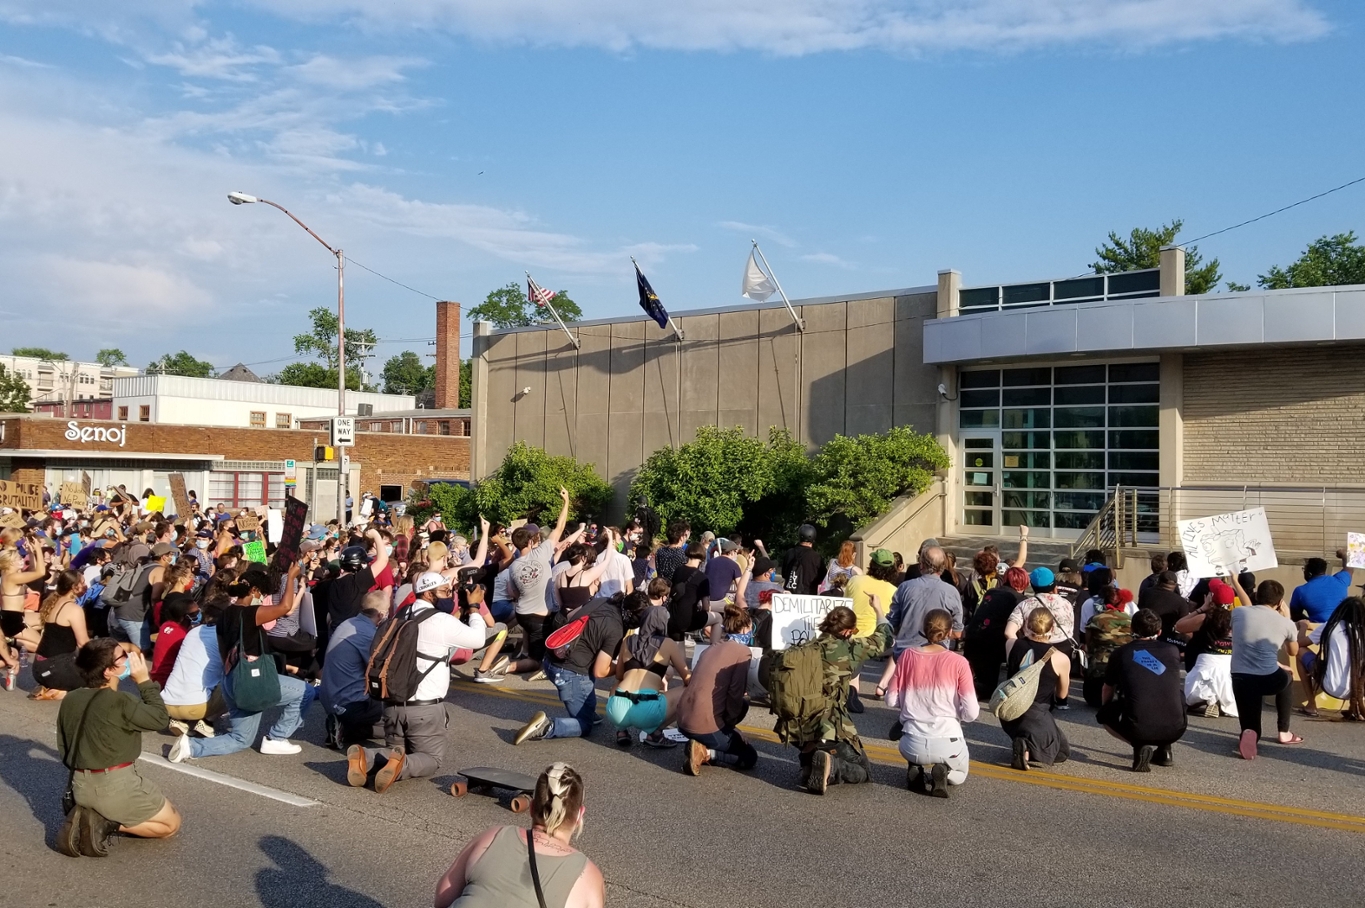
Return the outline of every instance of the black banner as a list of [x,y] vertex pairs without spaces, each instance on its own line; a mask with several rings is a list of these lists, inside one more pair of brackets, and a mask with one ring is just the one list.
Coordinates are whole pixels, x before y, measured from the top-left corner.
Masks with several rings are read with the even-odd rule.
[[308,506],[304,500],[297,498],[288,498],[285,502],[285,511],[282,523],[282,533],[275,552],[275,566],[287,570],[290,564],[297,561],[307,516]]

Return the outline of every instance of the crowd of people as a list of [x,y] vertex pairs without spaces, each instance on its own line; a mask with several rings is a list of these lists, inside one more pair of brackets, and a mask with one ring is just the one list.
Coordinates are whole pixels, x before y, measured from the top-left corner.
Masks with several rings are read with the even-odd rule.
[[[965,728],[1009,691],[1020,708],[999,713],[1015,770],[1065,763],[1072,749],[1056,714],[1072,708],[1073,682],[1101,726],[1131,749],[1134,772],[1172,764],[1189,715],[1236,717],[1240,757],[1254,760],[1262,740],[1262,699],[1275,698],[1278,746],[1294,746],[1291,659],[1310,693],[1298,711],[1315,716],[1319,693],[1338,700],[1346,718],[1365,719],[1365,601],[1350,595],[1350,572],[1311,558],[1292,597],[1273,579],[1191,577],[1180,552],[1155,556],[1136,594],[1121,588],[1101,551],[1050,565],[1029,565],[1026,527],[1012,558],[989,546],[963,565],[931,538],[910,562],[883,548],[859,556],[851,542],[822,558],[816,527],[802,525],[790,550],[770,555],[761,540],[700,534],[682,520],[657,528],[644,514],[623,527],[569,526],[566,490],[553,526],[479,527],[475,546],[434,515],[422,521],[374,506],[357,522],[306,525],[295,559],[262,545],[256,515],[219,505],[172,518],[144,508],[146,498],[119,486],[78,510],[58,501],[42,512],[0,514],[0,614],[4,688],[14,691],[21,667],[30,666],[36,699],[58,701],[59,751],[71,774],[69,812],[57,845],[67,855],[102,856],[114,835],[171,836],[181,826],[178,810],[136,768],[142,733],[171,730],[170,761],[202,760],[255,747],[266,756],[300,752],[292,739],[316,699],[325,714],[326,744],[345,754],[347,783],[382,794],[402,780],[435,776],[445,764],[452,667],[466,665],[472,682],[498,685],[514,674],[552,684],[564,715],[536,711],[514,735],[514,744],[593,736],[603,681],[606,717],[621,747],[679,748],[681,771],[696,776],[707,766],[750,771],[761,756],[740,728],[753,705],[770,709],[781,741],[797,750],[798,785],[813,793],[872,780],[871,765],[853,716],[865,710],[861,677],[868,663],[885,659],[871,695],[898,713],[887,735],[899,744],[910,789],[944,799],[969,776]],[[535,832],[493,829],[470,844],[442,881],[436,904],[501,904],[525,854],[541,858],[542,888],[560,904],[601,904],[601,876],[568,842],[581,822],[583,780],[559,762],[542,775],[535,796]],[[831,597],[811,641],[788,646],[774,636],[771,599],[779,594]]]

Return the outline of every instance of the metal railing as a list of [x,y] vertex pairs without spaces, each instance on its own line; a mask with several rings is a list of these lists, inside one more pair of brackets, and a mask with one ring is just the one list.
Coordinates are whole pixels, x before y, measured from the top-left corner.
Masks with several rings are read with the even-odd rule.
[[1092,549],[1099,549],[1112,557],[1115,567],[1122,567],[1123,549],[1138,544],[1139,520],[1139,509],[1138,488],[1116,486],[1100,510],[1080,536],[1072,543],[1070,553],[1073,558],[1079,554]]

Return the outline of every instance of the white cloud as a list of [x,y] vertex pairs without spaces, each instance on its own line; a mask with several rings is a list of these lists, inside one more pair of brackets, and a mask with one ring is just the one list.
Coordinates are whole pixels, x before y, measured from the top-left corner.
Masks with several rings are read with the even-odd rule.
[[50,65],[18,56],[6,54],[0,54],[0,64],[24,68],[35,69],[49,69],[54,68]]
[[405,81],[404,70],[428,66],[428,61],[419,58],[374,56],[355,59],[341,59],[319,53],[304,63],[288,67],[284,72],[302,82],[331,90],[352,91],[387,84],[393,84]]
[[74,259],[57,255],[41,256],[37,264],[37,275],[49,284],[54,295],[59,298],[78,302],[84,320],[104,325],[134,321],[150,330],[160,320],[170,318],[177,322],[195,316],[195,307],[211,302],[210,294],[187,277],[167,270],[157,265]]
[[168,52],[146,54],[146,61],[155,65],[172,67],[182,75],[194,78],[209,78],[235,82],[255,82],[259,77],[255,69],[263,65],[277,64],[280,60],[280,54],[272,48],[262,45],[249,48],[240,47],[233,36],[227,35],[221,38],[203,40],[188,44],[176,42]]
[[819,252],[801,256],[802,260],[819,264],[824,264],[851,270],[857,267],[856,263],[850,262],[836,255],[825,252]]
[[760,236],[769,239],[782,246],[790,248],[797,246],[797,242],[785,234],[773,227],[749,224],[736,221],[722,221],[717,224],[722,228],[756,237]]

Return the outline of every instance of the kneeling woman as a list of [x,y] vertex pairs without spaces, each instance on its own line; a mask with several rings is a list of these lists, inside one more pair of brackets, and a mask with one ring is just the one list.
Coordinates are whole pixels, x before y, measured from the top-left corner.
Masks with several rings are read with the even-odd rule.
[[690,675],[681,646],[667,636],[670,613],[660,605],[654,605],[644,590],[636,590],[627,600],[627,611],[640,609],[639,626],[635,633],[623,639],[616,663],[618,683],[606,705],[607,716],[617,728],[617,743],[625,747],[631,746],[631,728],[645,732],[644,743],[663,748],[676,746],[663,734],[662,729],[676,721],[678,705],[683,693],[683,688],[667,689],[665,677],[670,665],[687,685]]
[[906,649],[898,658],[885,701],[890,708],[899,707],[903,733],[899,743],[900,752],[909,764],[907,783],[912,790],[922,790],[936,797],[948,798],[948,784],[961,785],[968,776],[969,754],[961,723],[973,721],[980,715],[970,665],[964,657],[945,648],[942,643],[952,631],[952,617],[946,610],[934,609],[925,616],[923,630],[927,645]]
[[582,827],[584,812],[584,787],[580,774],[564,763],[554,763],[538,778],[531,809],[532,829],[524,831],[514,826],[491,827],[467,845],[438,883],[434,901],[435,908],[599,908],[605,904],[604,879],[595,864],[570,844]]
[[[684,773],[695,776],[699,774],[701,766],[708,763],[744,770],[754,768],[758,758],[757,750],[746,741],[736,728],[746,715],[749,707],[747,693],[751,652],[749,647],[732,639],[708,647],[700,657],[679,705],[679,729],[689,740],[683,764]],[[731,638],[750,632],[752,625],[748,611],[736,605],[726,605],[722,622],[726,634]],[[850,628],[853,620],[851,610],[844,609],[849,612]]]
[[1032,610],[1025,620],[1026,635],[1016,639],[1007,661],[1008,676],[1012,676],[1051,652],[1039,676],[1038,691],[1034,702],[1020,718],[1001,722],[1001,727],[1012,740],[1012,766],[1017,770],[1026,771],[1030,762],[1046,766],[1065,761],[1070,755],[1069,741],[1057,725],[1051,709],[1054,696],[1063,701],[1069,693],[1070,658],[1048,641],[1054,625],[1054,618],[1048,609],[1041,607]]
[[[147,838],[167,838],[180,829],[181,816],[155,785],[141,777],[135,762],[142,753],[141,738],[143,731],[160,731],[168,726],[169,717],[156,684],[151,680],[145,660],[138,650],[125,651],[124,646],[111,638],[98,638],[83,644],[74,661],[87,686],[71,692],[63,699],[58,715],[58,749],[63,762],[73,770],[71,785],[75,805],[58,834],[57,847],[65,855],[107,856],[109,838],[116,833]],[[138,698],[119,691],[119,681],[130,676],[137,685]]]

